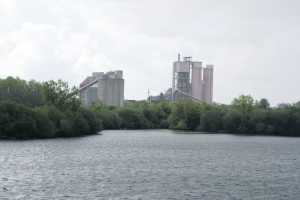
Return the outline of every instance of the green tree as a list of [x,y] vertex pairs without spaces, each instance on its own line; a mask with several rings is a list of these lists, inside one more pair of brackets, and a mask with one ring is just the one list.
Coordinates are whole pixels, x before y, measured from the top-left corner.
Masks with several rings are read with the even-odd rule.
[[270,108],[270,104],[268,100],[264,98],[262,99],[256,103],[256,107],[258,108],[265,109],[269,109]]
[[[180,101],[175,103],[172,106],[172,111],[169,118],[169,123],[171,128],[178,129],[194,130],[199,126],[200,122],[200,116],[201,104],[190,101]],[[182,128],[177,128],[180,127]]]
[[184,105],[184,121],[186,125],[188,130],[195,130],[200,124],[200,117],[201,113],[200,112],[200,108],[199,103],[191,102],[185,102]]
[[118,114],[121,119],[121,128],[126,129],[146,129],[150,127],[149,123],[145,118],[142,113],[138,110],[136,110],[129,108],[122,108],[118,110]]
[[19,79],[19,78],[8,77],[5,79],[0,79],[0,101],[12,101],[29,106],[40,106],[44,104],[45,100],[42,87],[40,83],[34,81],[30,81],[28,82],[24,80]]
[[121,125],[121,119],[118,114],[116,110],[112,110],[100,103],[96,103],[98,104],[93,104],[90,109],[91,109],[92,112],[95,113],[96,117],[100,120],[101,120],[103,127],[103,129],[120,129]]
[[242,116],[241,112],[236,111],[238,110],[233,109],[229,109],[223,117],[222,119],[223,123],[224,130],[230,133],[238,133],[240,130],[241,125],[242,121]]
[[262,134],[266,134],[269,128],[268,120],[269,112],[270,111],[266,111],[266,107],[259,107],[259,109],[255,109],[251,114],[249,118],[249,125],[251,133]]
[[182,102],[177,102],[173,104],[172,103],[171,112],[171,113],[168,119],[169,123],[171,129],[186,129],[187,125],[185,124],[184,117],[184,106]]
[[43,87],[46,100],[46,101],[49,105],[53,105],[59,109],[62,110],[69,110],[76,111],[78,110],[80,106],[80,102],[79,98],[77,94],[77,90],[75,87],[71,88],[69,87],[67,82],[63,82],[62,80],[57,80],[59,81],[50,81],[43,83]]
[[241,122],[238,128],[238,131],[242,133],[246,133],[250,131],[249,128],[249,120],[251,113],[254,109],[254,100],[251,96],[247,95],[242,95],[239,97],[234,99],[232,105],[233,109],[237,110],[236,111],[241,113]]
[[210,109],[208,109],[204,111],[202,111],[200,123],[200,130],[205,131],[212,132],[216,132],[222,130],[223,130],[223,126],[222,121],[224,113],[223,112],[220,106],[214,105],[215,106],[211,106]]
[[32,109],[26,106],[18,104],[14,102],[0,102],[0,137],[5,138],[27,139],[32,138],[41,138],[52,137],[54,133],[53,123],[48,119],[48,117],[41,112]]
[[102,121],[98,118],[97,117],[95,113],[87,109],[82,108],[80,111],[80,112],[83,116],[84,118],[87,122],[89,126],[89,130],[88,133],[91,134],[95,134],[102,130]]

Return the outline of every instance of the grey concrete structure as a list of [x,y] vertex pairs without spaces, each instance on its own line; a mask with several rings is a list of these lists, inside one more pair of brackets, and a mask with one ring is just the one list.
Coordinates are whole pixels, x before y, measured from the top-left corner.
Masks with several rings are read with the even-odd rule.
[[169,88],[168,90],[163,93],[158,94],[160,95],[153,96],[149,96],[148,99],[149,100],[151,101],[149,102],[167,101],[172,101],[172,88]]
[[172,99],[173,101],[185,99],[191,99],[196,101],[200,101],[208,103],[213,103],[213,65],[206,65],[206,67],[202,67],[202,62],[196,61],[192,61],[192,57],[184,57],[182,62],[179,54],[178,56],[178,60],[173,63],[172,86]]
[[97,87],[92,86],[88,88],[80,93],[80,96],[82,100],[85,105],[90,105],[95,102],[97,102],[98,97],[97,94]]
[[202,66],[202,62],[193,62],[192,69],[192,78],[191,82],[192,92],[192,96],[193,96],[198,99],[202,99],[203,93],[203,88],[202,73],[203,69]]
[[107,73],[99,72],[94,72],[91,76],[86,78],[80,85],[80,96],[82,100],[85,105],[91,105],[92,103],[101,102],[106,105],[113,106],[123,106],[124,102],[124,86],[123,71],[112,71]]
[[204,101],[208,103],[212,103],[213,101],[213,65],[206,65],[206,68],[203,69],[203,92],[202,97]]

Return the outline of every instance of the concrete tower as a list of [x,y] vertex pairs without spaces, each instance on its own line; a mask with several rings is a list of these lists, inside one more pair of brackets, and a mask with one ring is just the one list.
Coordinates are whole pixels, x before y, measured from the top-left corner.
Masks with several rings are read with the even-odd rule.
[[204,68],[203,75],[203,83],[204,81],[203,90],[203,100],[208,103],[212,103],[213,101],[213,65],[206,65],[206,68]]
[[202,73],[203,69],[202,66],[202,62],[193,62],[192,65],[192,96],[200,100],[203,100],[203,88]]
[[116,71],[114,72],[109,72],[103,75],[103,76],[98,82],[98,99],[106,105],[119,106],[123,106],[124,98],[124,80],[122,77],[122,71]]
[[[191,93],[190,74],[191,69],[191,63],[190,59],[184,58],[184,62],[180,60],[180,54],[178,57],[178,61],[174,62],[173,65],[172,87],[172,97],[174,100],[177,99],[184,99],[187,97],[184,94],[190,95]],[[175,91],[179,91],[181,92],[180,94],[178,93],[175,97]]]
[[82,100],[85,105],[90,105],[96,102],[101,102],[106,105],[115,106],[123,106],[124,102],[124,86],[123,71],[112,71],[107,73],[99,72],[94,72],[91,76],[86,78],[80,85],[80,96]]
[[213,65],[206,65],[206,67],[202,67],[202,62],[196,61],[192,61],[192,57],[184,57],[184,61],[181,61],[179,53],[177,61],[173,63],[172,87],[172,100],[174,101],[178,100],[191,99],[197,101],[201,101],[209,103],[213,103]]

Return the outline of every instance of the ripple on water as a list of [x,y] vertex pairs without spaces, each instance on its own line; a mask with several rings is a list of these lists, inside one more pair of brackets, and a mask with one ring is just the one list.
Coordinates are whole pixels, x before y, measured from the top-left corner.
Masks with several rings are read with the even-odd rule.
[[105,131],[102,136],[95,136],[80,138],[25,141],[24,142],[0,141],[0,199],[144,199],[223,199],[298,199],[300,195],[300,140],[296,138],[258,137],[241,137],[229,135],[220,135],[174,134],[170,131],[154,130],[156,131]]

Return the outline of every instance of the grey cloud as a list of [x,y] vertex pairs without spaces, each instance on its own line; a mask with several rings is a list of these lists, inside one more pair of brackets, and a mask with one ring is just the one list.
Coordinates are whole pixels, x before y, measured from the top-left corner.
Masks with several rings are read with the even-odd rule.
[[300,31],[299,22],[300,15],[298,11],[300,7],[300,3],[295,0],[281,1],[277,0],[247,1],[234,0],[228,1],[176,0],[153,1],[139,0],[103,0],[73,1],[69,0],[45,1],[0,0],[0,61],[1,77],[11,75],[42,80],[63,78],[73,84],[77,84],[86,76],[95,71],[103,71],[117,69],[124,69],[126,78],[125,97],[139,99],[146,97],[147,89],[151,89],[152,93],[157,93],[170,87],[172,62],[176,57],[178,51],[208,63],[215,64],[215,101],[228,103],[234,97],[240,94],[251,94],[257,98],[267,97],[274,103],[296,101],[300,100],[298,95],[290,91],[297,91],[296,87],[300,84],[298,62],[297,58],[300,52],[298,36]]

